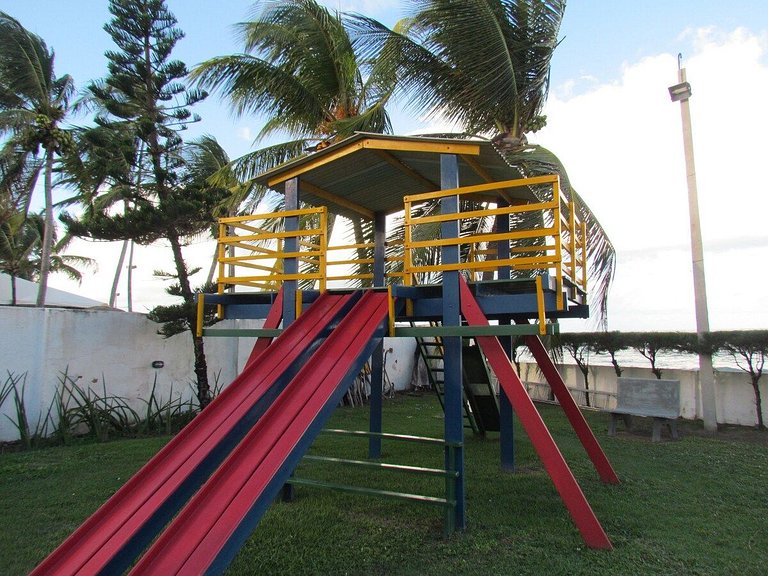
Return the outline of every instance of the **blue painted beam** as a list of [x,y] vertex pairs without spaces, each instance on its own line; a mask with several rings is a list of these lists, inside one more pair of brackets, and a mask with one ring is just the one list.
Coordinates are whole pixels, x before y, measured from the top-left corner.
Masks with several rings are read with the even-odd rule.
[[[457,471],[457,476],[454,482],[456,506],[453,519],[453,526],[460,531],[466,529],[466,508],[464,470],[463,435],[462,342],[461,336],[450,336],[443,339],[444,353],[444,381],[445,441],[460,445],[451,451],[446,448],[445,461],[445,469]],[[447,327],[461,326],[460,301],[459,271],[445,271],[443,275],[442,324]],[[440,156],[441,178],[441,190],[459,188],[458,160],[455,155],[443,154]],[[451,214],[459,212],[459,203],[458,194],[441,198],[441,214]],[[457,264],[460,257],[458,246],[442,246],[441,259],[443,264]],[[459,228],[457,219],[441,223],[441,235],[443,239],[459,237]]]
[[[283,327],[285,328],[296,319],[296,296],[298,284],[296,280],[286,280],[283,285]],[[299,180],[297,176],[285,182],[285,199],[284,210],[289,211],[299,209]],[[298,260],[294,258],[285,258],[283,262],[283,269],[285,274],[298,274]],[[284,228],[286,232],[293,232],[299,230],[299,220],[298,216],[285,217]],[[285,238],[282,252],[291,253],[298,252],[298,238]]]

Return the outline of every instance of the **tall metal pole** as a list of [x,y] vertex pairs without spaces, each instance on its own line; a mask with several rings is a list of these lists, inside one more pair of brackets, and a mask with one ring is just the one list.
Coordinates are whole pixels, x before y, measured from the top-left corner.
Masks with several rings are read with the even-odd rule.
[[[669,88],[672,101],[680,101],[682,122],[688,193],[692,260],[697,336],[702,351],[705,337],[709,331],[708,308],[707,301],[702,238],[699,211],[697,185],[689,101],[691,94],[690,84],[687,82],[685,69],[681,65],[681,56],[678,56],[678,85]],[[716,398],[711,353],[700,352],[699,357],[699,380],[701,393],[703,420],[705,429],[712,432],[717,431]]]

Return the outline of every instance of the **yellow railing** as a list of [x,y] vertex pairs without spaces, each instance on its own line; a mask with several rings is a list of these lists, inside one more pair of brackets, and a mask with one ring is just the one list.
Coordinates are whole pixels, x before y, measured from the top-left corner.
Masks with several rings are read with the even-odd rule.
[[[563,292],[570,288],[587,291],[586,228],[575,205],[561,190],[557,175],[533,178],[512,180],[404,197],[404,241],[386,245],[388,278],[393,283],[415,284],[417,275],[429,275],[451,270],[467,271],[475,280],[498,275],[499,269],[548,273],[555,278],[557,289],[557,309],[564,309]],[[218,290],[221,294],[228,287],[241,285],[265,291],[276,291],[285,280],[309,281],[323,292],[330,282],[371,286],[373,279],[373,243],[364,243],[329,246],[327,212],[324,207],[220,219],[218,250]],[[496,208],[480,207],[453,214],[433,214],[419,217],[413,216],[414,206],[454,195],[467,198],[474,194],[487,200],[489,192],[521,186],[536,187],[545,191],[549,200]],[[494,230],[451,238],[438,238],[431,229],[427,239],[419,239],[418,227],[431,224],[433,229],[443,222],[458,221],[460,230],[462,221],[482,218],[495,219],[499,217],[511,219],[509,231]],[[418,250],[458,245],[463,261],[456,264],[443,264],[432,249],[429,262],[418,261]],[[287,259],[297,259],[299,271],[286,274],[284,264]],[[298,231],[285,231],[285,218],[299,218]],[[519,216],[530,214],[535,224],[521,226]],[[499,257],[507,251],[497,250],[500,243],[509,243],[509,256]],[[286,251],[286,241],[293,238],[297,249]]]
[[[218,245],[218,292],[222,294],[227,286],[241,285],[266,291],[276,291],[284,280],[317,281],[320,291],[325,290],[326,277],[327,233],[327,207],[314,208],[270,213],[220,219]],[[285,273],[284,268],[285,259],[298,259],[299,269],[298,273]],[[297,231],[285,231],[285,218],[298,217],[301,223]],[[284,249],[288,239],[296,239],[296,249],[289,252]],[[263,226],[267,219],[278,225],[268,229]],[[244,268],[246,274],[239,274]]]
[[[365,243],[329,246],[326,207],[235,217],[219,219],[218,262],[218,292],[222,294],[227,286],[242,285],[264,291],[276,291],[284,280],[315,281],[322,292],[330,282],[345,282],[363,286],[371,286],[373,281],[373,243]],[[386,278],[402,278],[403,241],[386,243],[387,257],[387,267],[401,270],[386,272]],[[283,264],[287,258],[297,258],[301,266],[298,274],[285,274]],[[284,222],[286,217],[299,217],[301,221],[300,230],[293,232],[284,232]],[[297,238],[298,251],[285,252],[285,240],[289,238]],[[354,266],[369,266],[369,272],[352,271]],[[263,226],[270,219],[272,226],[268,229]]]
[[[374,243],[360,243],[337,246],[328,246],[328,256],[326,262],[328,272],[327,281],[332,282],[352,281],[362,286],[371,286],[373,281],[373,257]],[[396,248],[397,255],[390,254],[386,258],[387,268],[392,268],[391,264],[403,261],[402,249],[403,241],[398,242],[387,242],[384,249]],[[389,271],[385,273],[386,278],[403,278],[403,272]],[[364,272],[350,273],[354,266],[367,266],[370,271]],[[398,268],[402,271],[402,264]]]
[[[554,175],[506,181],[415,195],[405,197],[405,220],[404,283],[413,285],[415,275],[435,273],[453,270],[468,271],[472,276],[497,271],[502,267],[517,270],[549,272],[555,277],[557,288],[557,309],[564,309],[563,292],[566,282],[586,292],[586,227],[580,218],[576,206],[560,189],[558,177]],[[457,213],[414,217],[411,210],[416,205],[454,195],[465,196],[522,186],[550,187],[551,193],[548,201],[501,207],[475,209]],[[509,231],[496,231],[467,235],[457,238],[437,238],[426,240],[414,240],[416,227],[458,220],[460,230],[462,220],[482,218],[510,217],[526,214],[540,213],[542,217],[530,228],[511,226]],[[465,261],[455,264],[417,264],[416,250],[458,245],[460,252],[465,254]],[[498,253],[492,246],[500,242],[510,243],[509,258],[499,258]]]

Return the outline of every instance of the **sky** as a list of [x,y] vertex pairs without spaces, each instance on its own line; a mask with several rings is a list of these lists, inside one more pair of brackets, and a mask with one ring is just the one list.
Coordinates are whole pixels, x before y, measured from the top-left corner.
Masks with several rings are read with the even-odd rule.
[[[768,329],[768,309],[762,301],[768,279],[767,186],[759,171],[767,160],[768,108],[763,104],[768,90],[768,13],[763,0],[719,1],[638,0],[634,2],[570,1],[561,30],[561,41],[552,62],[550,95],[546,107],[548,126],[528,139],[554,151],[566,165],[571,182],[603,224],[617,251],[617,270],[609,298],[608,327],[614,330],[695,330],[686,178],[679,104],[670,102],[667,88],[677,82],[679,52],[692,88],[691,111],[711,329]],[[56,72],[72,74],[78,87],[107,74],[104,52],[113,46],[102,27],[110,18],[105,0],[0,0],[0,8],[46,40],[56,53]],[[233,24],[247,19],[254,3],[242,0],[168,0],[168,4],[186,35],[173,53],[190,67],[208,58],[240,51]],[[225,102],[215,95],[195,108],[204,121],[189,128],[188,137],[212,133],[233,158],[252,150],[262,119],[251,117],[234,118]],[[86,272],[82,286],[53,275],[49,285],[106,302],[119,248],[111,243],[77,242],[70,251],[98,259],[98,273]],[[164,282],[151,274],[157,268],[171,269],[168,247],[137,248],[133,310],[144,311],[165,300]],[[406,14],[408,3],[392,0],[338,1],[326,2],[332,8],[365,13],[390,25]],[[418,118],[403,109],[393,115],[395,133],[431,132],[441,127],[439,119]],[[193,264],[207,269],[214,246],[197,240],[185,250]],[[562,329],[596,329],[593,321],[567,321]],[[125,308],[126,289],[123,283],[118,305]]]

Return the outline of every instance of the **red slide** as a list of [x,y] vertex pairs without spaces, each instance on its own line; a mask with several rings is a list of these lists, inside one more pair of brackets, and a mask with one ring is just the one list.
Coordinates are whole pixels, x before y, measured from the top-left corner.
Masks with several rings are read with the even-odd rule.
[[338,315],[353,302],[354,294],[334,295],[327,293],[321,297],[256,358],[251,358],[245,370],[199,415],[176,436],[32,572],[33,576],[52,575],[70,575],[119,574],[128,569],[138,555],[226,457],[267,410],[304,356],[324,334]]
[[[590,548],[611,549],[612,545],[582,491],[524,386],[511,364],[498,339],[494,336],[475,336],[477,341],[498,379],[500,385],[509,399],[532,444],[571,515],[585,542]],[[488,321],[465,281],[460,278],[461,312],[468,324],[472,326],[488,325]]]
[[217,574],[223,572],[276,496],[311,443],[372,351],[377,339],[383,335],[388,311],[386,294],[368,291],[292,380],[269,409],[216,472],[169,526],[134,568],[131,575]]

